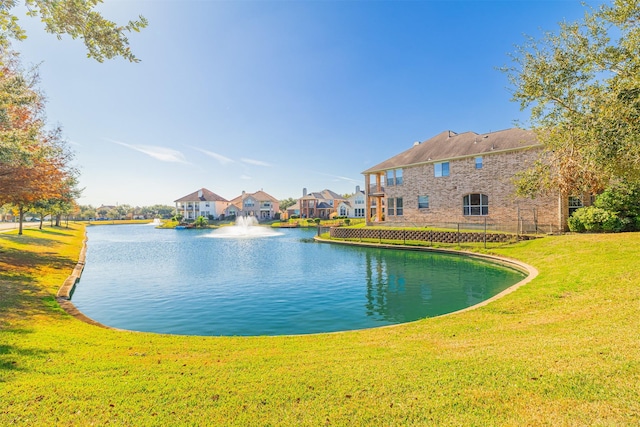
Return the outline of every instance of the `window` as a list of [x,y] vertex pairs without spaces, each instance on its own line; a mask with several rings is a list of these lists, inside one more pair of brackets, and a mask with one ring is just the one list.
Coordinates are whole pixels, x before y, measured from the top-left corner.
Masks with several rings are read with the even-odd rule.
[[478,156],[476,157],[475,158],[475,169],[482,169],[483,167],[483,158],[482,156]]
[[570,216],[578,209],[582,207],[583,207],[583,202],[581,198],[579,197],[574,196],[570,196],[568,202],[569,212],[569,216]]
[[403,214],[403,199],[401,198],[396,198],[396,216],[402,216]]
[[250,199],[248,199],[244,201],[244,207],[253,207],[254,205],[254,200]]
[[401,169],[396,169],[395,171],[396,185],[402,185],[403,181],[403,170]]
[[418,208],[420,209],[424,209],[429,208],[429,196],[427,195],[423,195],[425,196],[418,196]]
[[345,206],[340,206],[340,216],[345,216],[347,215],[346,208]]
[[386,176],[386,182],[387,186],[393,186],[395,185],[394,172],[393,170],[388,170]]
[[481,216],[488,215],[488,196],[481,194],[470,194],[463,197],[463,215],[468,216]]
[[442,162],[438,163],[434,163],[434,173],[435,177],[444,177],[449,176],[449,162]]
[[396,169],[394,170],[388,170],[386,173],[386,186],[402,185],[403,181],[403,170],[401,169]]
[[391,198],[389,198],[387,204],[387,211],[388,215],[392,216],[395,215],[395,199]]

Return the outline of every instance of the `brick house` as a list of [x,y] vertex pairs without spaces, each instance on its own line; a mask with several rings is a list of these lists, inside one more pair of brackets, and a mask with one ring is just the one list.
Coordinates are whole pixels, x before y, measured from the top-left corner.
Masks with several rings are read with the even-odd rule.
[[532,131],[514,128],[486,134],[443,132],[424,142],[417,142],[409,149],[362,172],[365,176],[366,207],[368,222],[431,224],[430,225],[458,223],[482,225],[486,223],[516,230],[553,232],[565,229],[569,212],[583,204],[579,198],[562,196],[558,193],[532,199],[518,198],[514,195],[513,179],[516,173],[527,168],[537,159],[541,146]]
[[298,200],[300,212],[300,216],[303,218],[320,218],[327,219],[331,217],[331,214],[335,212],[338,205],[346,199],[338,194],[330,190],[326,189],[319,192],[315,192],[307,193],[307,189],[303,188],[303,196]]

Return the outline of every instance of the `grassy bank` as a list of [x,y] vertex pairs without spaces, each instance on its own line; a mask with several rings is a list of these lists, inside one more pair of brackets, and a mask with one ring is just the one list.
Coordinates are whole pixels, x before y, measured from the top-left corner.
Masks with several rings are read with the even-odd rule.
[[85,425],[92,424],[154,425],[349,425],[640,425],[640,233],[549,237],[493,250],[497,253],[529,262],[541,272],[535,280],[504,298],[479,309],[393,327],[354,332],[291,337],[183,337],[116,331],[84,324],[59,309],[53,296],[76,262],[83,236],[82,224],[70,229],[25,230],[25,235],[0,234],[0,425]]

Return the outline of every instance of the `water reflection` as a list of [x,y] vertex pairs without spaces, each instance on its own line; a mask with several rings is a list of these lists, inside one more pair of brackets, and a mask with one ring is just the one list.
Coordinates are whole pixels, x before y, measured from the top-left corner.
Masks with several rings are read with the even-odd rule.
[[503,269],[483,261],[463,257],[437,254],[427,257],[422,253],[403,251],[371,251],[365,253],[366,295],[366,314],[374,318],[394,323],[400,323],[423,317],[430,317],[458,310],[484,301],[507,287],[513,283],[513,277],[522,277],[521,273],[505,268]]

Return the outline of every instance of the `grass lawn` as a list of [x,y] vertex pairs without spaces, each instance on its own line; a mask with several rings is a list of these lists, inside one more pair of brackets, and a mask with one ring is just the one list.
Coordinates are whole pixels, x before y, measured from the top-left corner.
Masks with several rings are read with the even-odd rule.
[[82,323],[61,310],[53,297],[77,261],[85,226],[74,223],[71,229],[26,229],[24,236],[0,233],[0,425],[117,425],[360,426],[486,425],[613,426],[640,425],[640,233],[548,237],[492,250],[501,255],[519,259],[536,267],[540,274],[532,282],[501,299],[479,309],[398,326],[344,333],[283,337],[182,337],[110,330]]

